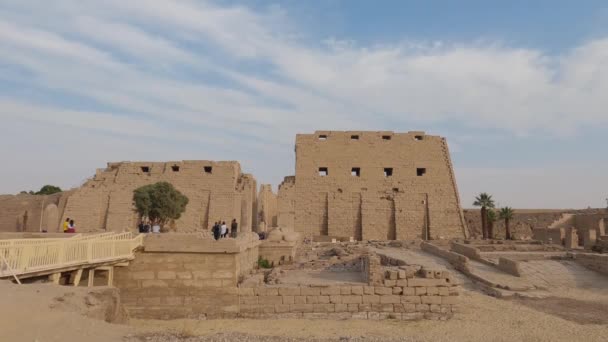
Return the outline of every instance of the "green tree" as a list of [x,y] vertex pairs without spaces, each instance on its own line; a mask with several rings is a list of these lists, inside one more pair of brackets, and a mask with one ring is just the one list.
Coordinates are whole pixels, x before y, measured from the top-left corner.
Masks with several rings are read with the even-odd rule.
[[514,216],[514,210],[510,207],[505,207],[500,209],[499,214],[499,218],[505,222],[505,237],[508,241],[512,239],[512,237],[510,229],[510,220],[512,220]]
[[483,239],[487,239],[488,235],[487,228],[487,208],[494,208],[495,205],[491,195],[489,195],[486,193],[482,193],[475,198],[473,205],[481,207],[481,215],[482,231],[482,235]]
[[44,185],[39,191],[34,194],[39,195],[49,195],[63,191],[60,189],[62,188],[52,185]]
[[497,220],[497,216],[495,211],[493,209],[489,209],[488,211],[487,209],[487,222],[488,230],[487,228],[488,238],[490,239],[494,239],[494,224]]
[[134,190],[133,199],[136,210],[140,217],[150,219],[153,223],[158,224],[162,227],[168,222],[179,219],[181,215],[184,211],[189,201],[187,197],[177,190],[169,182],[159,182],[154,184],[146,185]]

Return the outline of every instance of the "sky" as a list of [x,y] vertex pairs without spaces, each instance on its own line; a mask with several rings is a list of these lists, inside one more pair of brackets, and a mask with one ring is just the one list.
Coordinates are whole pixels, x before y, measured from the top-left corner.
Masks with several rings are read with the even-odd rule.
[[66,188],[77,187],[109,161],[239,160],[245,172],[253,173],[260,183],[279,184],[285,176],[294,174],[294,134],[326,130],[367,130],[420,131],[447,137],[463,206],[470,207],[477,193],[490,192],[499,205],[520,208],[569,208],[606,207],[608,183],[608,1],[437,1],[363,1],[359,0],[275,1],[54,0],[0,0],[0,193],[16,193],[52,184]]

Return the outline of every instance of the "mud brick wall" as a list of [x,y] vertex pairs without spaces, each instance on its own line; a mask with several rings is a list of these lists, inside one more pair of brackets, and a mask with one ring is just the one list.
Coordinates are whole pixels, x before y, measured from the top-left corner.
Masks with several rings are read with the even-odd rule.
[[61,216],[63,221],[68,216],[76,221],[77,230],[86,232],[98,230],[119,231],[136,228],[137,218],[132,201],[133,190],[145,185],[162,181],[167,181],[189,198],[189,203],[181,217],[175,224],[175,230],[182,232],[210,229],[214,221],[222,220],[228,222],[235,218],[239,224],[239,232],[251,231],[257,224],[257,184],[252,175],[242,173],[238,162],[188,161],[177,161],[175,162],[131,162],[109,163],[107,168],[97,170],[96,175],[68,197],[65,210]]
[[[357,131],[350,132],[318,131],[313,134],[297,134],[296,141],[295,209],[294,228],[306,237],[325,235],[340,237],[353,237],[358,240],[381,239],[411,239],[423,237],[427,226],[431,238],[463,238],[465,233],[463,216],[447,144],[444,138],[426,135],[423,131],[406,133]],[[281,218],[287,212],[281,209],[281,189],[279,195],[279,221],[289,221],[289,217]],[[320,168],[327,168],[327,176],[319,175]],[[387,168],[392,168],[392,175],[384,176]]]

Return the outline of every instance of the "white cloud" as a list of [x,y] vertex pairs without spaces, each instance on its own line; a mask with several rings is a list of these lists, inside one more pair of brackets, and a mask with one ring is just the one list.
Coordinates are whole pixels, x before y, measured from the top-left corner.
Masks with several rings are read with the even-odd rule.
[[[80,1],[60,0],[47,7],[43,2],[10,1],[0,5],[0,70],[23,69],[24,73],[10,72],[0,76],[0,80],[63,95],[57,99],[33,100],[25,95],[3,96],[0,100],[0,114],[3,124],[16,126],[25,120],[41,125],[64,125],[113,134],[108,139],[120,139],[113,135],[159,137],[183,144],[195,142],[211,150],[234,151],[221,159],[247,158],[253,166],[252,170],[261,181],[276,183],[293,165],[272,165],[293,160],[291,145],[296,133],[324,129],[393,129],[398,126],[416,129],[437,123],[457,123],[472,130],[489,129],[508,135],[548,134],[553,135],[575,134],[586,127],[608,126],[608,38],[585,42],[559,55],[550,55],[539,49],[521,48],[490,42],[399,42],[376,46],[361,46],[353,39],[327,39],[315,43],[302,39],[307,35],[289,24],[289,15],[296,15],[276,7],[260,13],[243,6],[224,7],[206,1]],[[86,109],[74,109],[73,99],[83,99]],[[0,189],[15,190],[7,180],[1,180]],[[466,153],[466,143],[454,143],[460,153]],[[460,175],[465,178],[476,172],[469,170]],[[451,139],[449,130],[442,133]]]

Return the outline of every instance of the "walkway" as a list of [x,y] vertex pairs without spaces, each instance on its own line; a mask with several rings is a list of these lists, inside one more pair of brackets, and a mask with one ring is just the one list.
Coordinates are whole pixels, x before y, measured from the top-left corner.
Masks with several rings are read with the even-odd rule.
[[76,271],[73,276],[76,286],[79,282],[83,269],[93,270],[90,278],[91,282],[95,269],[109,271],[108,279],[111,283],[112,267],[130,260],[134,259],[134,250],[143,245],[143,235],[134,236],[131,232],[126,233],[108,233],[88,235],[76,235],[70,238],[28,239],[22,239],[0,240],[0,278],[14,278],[17,282],[24,278],[48,275],[53,281],[58,283],[62,272]]

